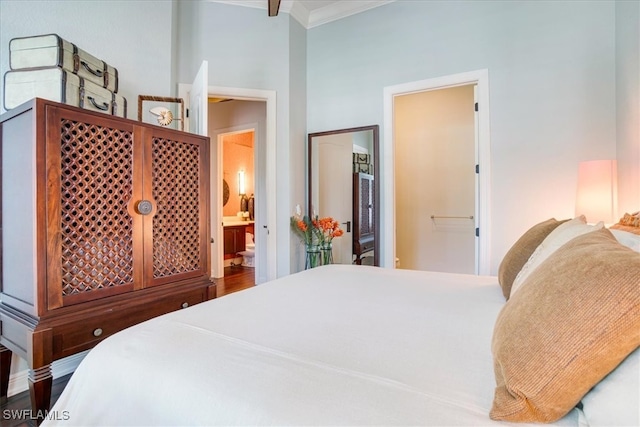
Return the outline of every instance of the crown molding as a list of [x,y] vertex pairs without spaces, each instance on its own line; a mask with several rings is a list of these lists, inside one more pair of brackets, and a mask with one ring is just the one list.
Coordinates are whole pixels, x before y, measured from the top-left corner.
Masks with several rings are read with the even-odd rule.
[[307,23],[301,23],[308,29],[315,27],[334,21],[384,5],[395,1],[397,0],[373,0],[369,1],[344,1],[336,2],[322,8],[316,9],[311,12]]
[[[397,0],[380,0],[344,1],[336,2],[310,12],[299,2],[294,0],[282,0],[280,6],[279,13],[287,13],[295,19],[304,27],[308,29],[315,27],[337,20],[377,7],[396,1]],[[266,10],[268,4],[266,0],[210,0],[208,1],[239,6],[256,8]]]

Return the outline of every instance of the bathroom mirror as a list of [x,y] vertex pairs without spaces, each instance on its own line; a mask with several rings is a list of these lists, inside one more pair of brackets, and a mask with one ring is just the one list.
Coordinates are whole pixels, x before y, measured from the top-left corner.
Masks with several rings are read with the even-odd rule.
[[380,234],[379,211],[380,202],[379,167],[379,125],[367,126],[313,133],[308,135],[308,194],[309,198],[308,209],[309,216],[331,217],[339,222],[345,235],[333,239],[333,263],[379,265],[379,248]]

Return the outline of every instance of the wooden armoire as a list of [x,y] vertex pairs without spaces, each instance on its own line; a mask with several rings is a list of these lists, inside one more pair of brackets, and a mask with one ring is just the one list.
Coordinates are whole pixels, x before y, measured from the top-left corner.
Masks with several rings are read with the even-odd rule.
[[359,172],[353,174],[353,219],[354,229],[352,234],[353,242],[353,253],[355,257],[354,263],[360,265],[364,254],[374,251],[375,247],[375,226],[376,222],[374,204],[375,206],[375,184],[373,175]]
[[30,367],[29,380],[33,410],[40,411],[49,408],[52,379],[51,363],[55,360],[89,349],[105,338],[127,327],[165,313],[187,307],[215,297],[215,286],[210,279],[209,178],[209,138],[77,108],[41,99],[35,99],[0,116],[0,138],[2,161],[2,275],[0,301],[0,397],[6,398],[12,352],[24,358]]

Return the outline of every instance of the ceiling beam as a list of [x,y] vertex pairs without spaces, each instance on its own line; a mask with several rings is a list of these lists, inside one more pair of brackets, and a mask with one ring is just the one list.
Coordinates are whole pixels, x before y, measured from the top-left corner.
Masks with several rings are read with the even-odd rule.
[[280,0],[268,0],[268,16],[277,16],[278,14],[279,9],[280,5]]

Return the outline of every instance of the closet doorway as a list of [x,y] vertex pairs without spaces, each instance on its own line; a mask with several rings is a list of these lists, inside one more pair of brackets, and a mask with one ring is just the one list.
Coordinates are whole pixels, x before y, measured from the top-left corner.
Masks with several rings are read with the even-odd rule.
[[[384,163],[382,209],[383,266],[413,269],[464,273],[489,274],[490,269],[489,250],[490,233],[489,224],[490,188],[489,113],[488,70],[479,70],[393,86],[384,88],[384,142],[382,148]],[[460,173],[451,174],[455,170]]]
[[475,206],[476,200],[475,167],[474,84],[415,93],[396,97],[394,106],[396,191],[396,252],[399,268],[428,271],[438,271],[469,274],[475,274]]

